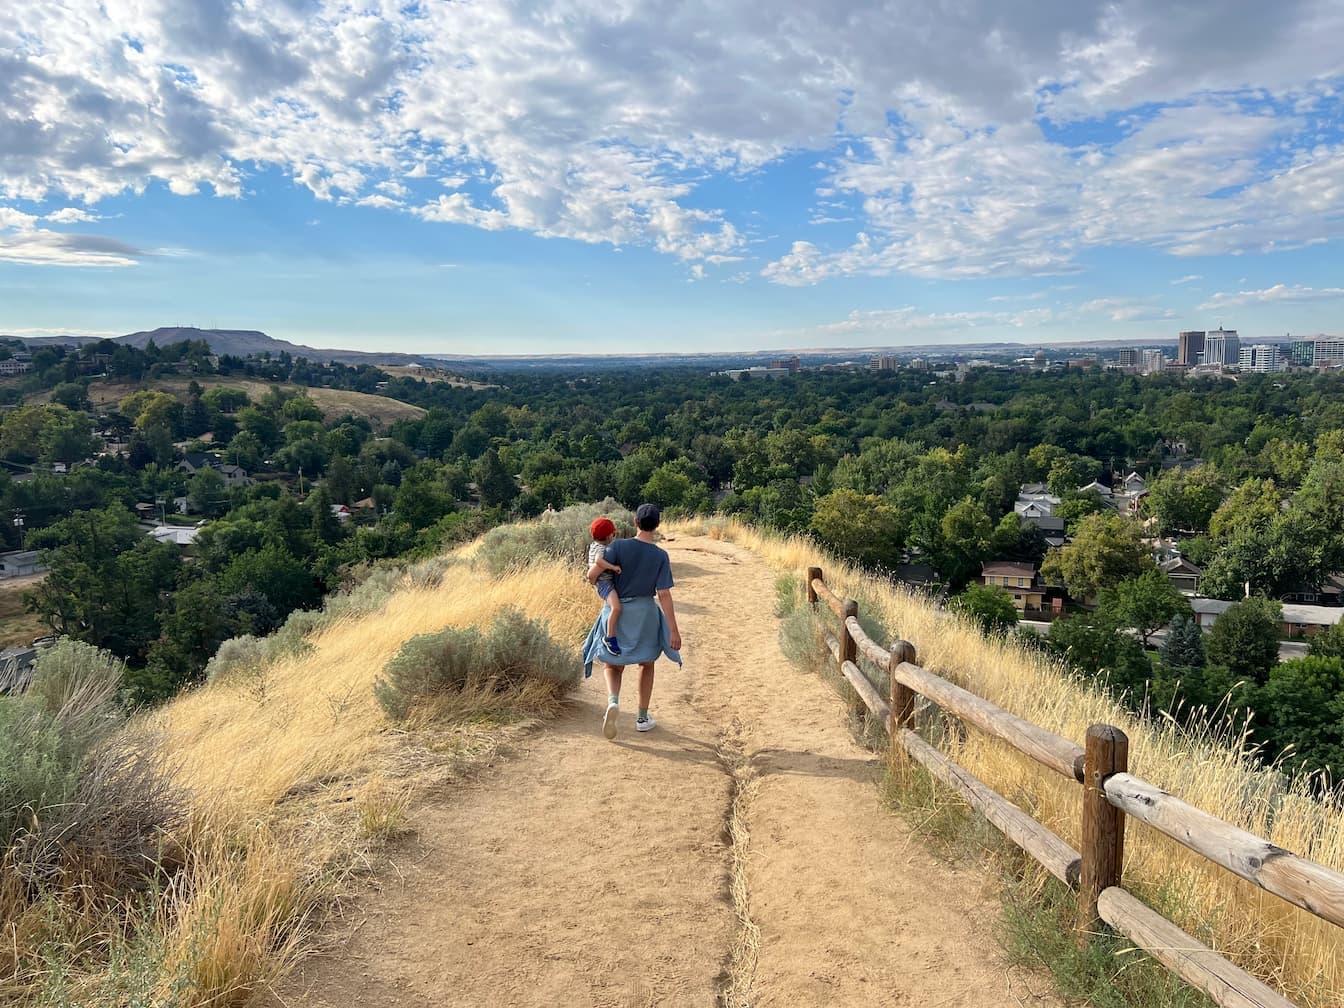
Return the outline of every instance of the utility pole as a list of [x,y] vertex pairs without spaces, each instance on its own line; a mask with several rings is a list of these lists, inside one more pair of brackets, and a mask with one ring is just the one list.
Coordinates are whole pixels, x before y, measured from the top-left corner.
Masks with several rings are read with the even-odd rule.
[[13,524],[18,531],[19,537],[19,547],[22,551],[24,547],[25,531],[25,516],[23,512],[16,509],[14,513]]

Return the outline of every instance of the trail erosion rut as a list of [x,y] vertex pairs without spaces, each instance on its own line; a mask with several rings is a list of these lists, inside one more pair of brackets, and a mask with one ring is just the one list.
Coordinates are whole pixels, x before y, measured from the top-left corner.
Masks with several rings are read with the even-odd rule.
[[277,1004],[323,1008],[353,1005],[452,1006],[867,1006],[872,1004],[938,1006],[1058,1005],[1043,978],[1005,967],[993,934],[996,905],[978,874],[937,861],[878,798],[879,759],[852,742],[843,705],[826,683],[796,671],[780,652],[773,610],[774,574],[745,549],[706,538],[680,537],[670,543],[686,668],[660,663],[654,701],[657,730],[635,733],[632,681],[615,742],[604,741],[598,728],[606,694],[598,674],[584,684],[570,710],[463,785],[421,796],[412,817],[416,830],[337,935],[273,996]]

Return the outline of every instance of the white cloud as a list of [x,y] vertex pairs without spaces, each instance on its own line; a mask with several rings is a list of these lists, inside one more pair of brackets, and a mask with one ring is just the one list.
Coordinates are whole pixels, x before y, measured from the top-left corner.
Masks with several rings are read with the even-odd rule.
[[1171,285],[1175,286],[1188,284],[1203,279],[1202,275],[1191,274],[1172,280]]
[[1202,310],[1213,310],[1226,307],[1262,303],[1302,303],[1315,301],[1344,300],[1344,288],[1315,288],[1277,284],[1264,289],[1233,292],[1218,292],[1198,307]]
[[1173,320],[1179,317],[1175,311],[1159,306],[1153,299],[1112,297],[1093,299],[1085,302],[1077,307],[1078,314],[1085,316],[1091,314],[1103,314],[1112,322],[1149,322]]
[[9,235],[0,234],[0,261],[32,265],[49,265],[95,267],[125,267],[137,265],[139,259],[144,253],[116,240],[94,236],[65,234],[42,229],[28,229]]
[[[0,207],[69,199],[90,203],[159,183],[174,193],[241,197],[250,174],[275,169],[325,202],[411,207],[426,220],[620,246],[640,244],[693,264],[716,265],[741,258],[757,237],[733,195],[786,155],[825,166],[800,220],[837,228],[854,218],[855,238],[830,249],[788,233],[761,273],[777,283],[808,285],[836,275],[902,273],[941,278],[1073,272],[1088,248],[1142,245],[1178,256],[1264,251],[1338,238],[1344,230],[1337,39],[1344,35],[1344,7],[1334,0],[1237,1],[1174,8],[1157,0],[1095,0],[1023,7],[978,0],[951,6],[896,0],[879,8],[853,0],[824,4],[694,0],[670,6],[642,0],[401,4],[398,0],[258,0],[185,4],[172,0],[26,0],[0,7]],[[451,195],[429,196],[421,180],[439,180]]]

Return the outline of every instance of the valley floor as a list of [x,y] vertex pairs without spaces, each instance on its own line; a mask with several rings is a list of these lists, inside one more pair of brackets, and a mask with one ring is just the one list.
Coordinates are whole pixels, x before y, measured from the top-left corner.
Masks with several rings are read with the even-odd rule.
[[634,732],[634,670],[628,672],[619,737],[608,743],[598,728],[606,697],[599,670],[581,686],[569,711],[465,783],[420,795],[410,817],[416,833],[393,849],[390,865],[326,943],[283,987],[261,1000],[288,1008],[362,1005],[443,1006],[853,1006],[879,1004],[942,1006],[1058,1005],[1045,978],[1005,968],[993,932],[998,904],[979,874],[939,862],[879,800],[880,759],[851,740],[843,703],[823,680],[798,672],[780,652],[774,616],[774,573],[752,553],[724,542],[684,536],[670,542],[685,668],[661,662],[653,709],[659,728],[645,735]]

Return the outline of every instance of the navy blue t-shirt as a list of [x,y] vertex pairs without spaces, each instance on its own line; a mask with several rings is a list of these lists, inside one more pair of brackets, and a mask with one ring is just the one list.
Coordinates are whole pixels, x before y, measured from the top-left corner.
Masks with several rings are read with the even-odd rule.
[[619,597],[653,597],[657,590],[670,589],[674,586],[668,554],[658,546],[633,538],[616,540],[606,548],[604,556],[608,562],[619,566],[623,569],[614,579],[615,589]]

